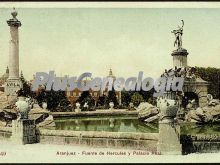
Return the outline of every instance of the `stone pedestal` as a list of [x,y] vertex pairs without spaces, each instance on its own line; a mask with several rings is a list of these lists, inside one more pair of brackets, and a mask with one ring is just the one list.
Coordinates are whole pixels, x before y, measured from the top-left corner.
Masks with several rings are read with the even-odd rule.
[[173,56],[173,67],[179,67],[177,68],[182,67],[186,67],[187,65],[187,57],[188,53],[186,49],[182,48],[180,48],[178,49],[173,51],[171,55]]
[[182,153],[182,146],[180,143],[180,126],[174,123],[173,119],[165,119],[159,122],[159,139],[157,148],[160,153],[164,155],[170,155],[168,154],[177,155],[181,155]]
[[6,82],[5,91],[6,95],[10,95],[15,96],[17,91],[21,89],[23,87],[22,84],[21,80],[18,78],[9,78]]
[[12,123],[12,136],[11,138],[14,143],[19,144],[29,144],[36,143],[37,141],[36,132],[36,128],[35,121],[33,120],[26,119],[22,119],[20,120],[13,120]]
[[178,109],[178,104],[177,100],[171,99],[166,99],[173,93],[167,93],[165,96],[165,98],[162,98],[158,99],[158,101],[157,105],[160,110],[159,129],[159,137],[157,147],[158,152],[159,152],[166,155],[168,154],[172,154],[177,155],[182,154],[182,148],[180,142],[180,128],[179,124],[176,123],[174,119],[176,117]]

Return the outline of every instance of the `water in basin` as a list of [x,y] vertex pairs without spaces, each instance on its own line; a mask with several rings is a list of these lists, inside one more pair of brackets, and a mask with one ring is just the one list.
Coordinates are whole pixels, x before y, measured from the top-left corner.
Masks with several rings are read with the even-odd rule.
[[56,129],[58,130],[62,130],[83,131],[97,131],[118,132],[132,132],[151,133],[158,133],[158,125],[157,123],[149,124],[142,122],[137,119],[137,117],[87,117],[78,117],[76,118],[61,118],[55,119]]

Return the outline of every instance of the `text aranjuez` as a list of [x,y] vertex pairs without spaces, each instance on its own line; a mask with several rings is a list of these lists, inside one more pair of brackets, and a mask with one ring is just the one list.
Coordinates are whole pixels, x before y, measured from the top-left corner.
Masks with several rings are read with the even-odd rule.
[[[122,77],[118,77],[114,79],[112,78],[114,77],[106,77],[102,78],[98,77],[92,78],[92,73],[88,72],[86,72],[82,74],[77,78],[78,77],[56,77],[54,73],[54,71],[49,71],[49,74],[44,72],[37,72],[35,76],[35,79],[32,85],[32,91],[34,91],[38,90],[39,86],[45,85],[44,86],[46,87],[46,91],[50,91],[52,89],[55,91],[72,91],[77,88],[81,91],[87,91],[90,89],[94,91],[106,90],[110,91],[114,88],[115,91],[123,91],[121,90],[130,91],[139,91],[141,90],[146,91],[150,91],[154,87],[155,91],[153,95],[155,97],[161,96],[163,95],[165,91],[182,91],[183,84],[184,82],[184,78],[182,77],[177,77],[173,76],[167,77],[159,77],[159,78],[154,80],[154,79],[150,77],[145,77],[147,78],[143,79],[143,72],[141,71],[139,72],[138,77],[130,77],[126,79]],[[84,79],[89,77],[91,79],[88,81],[84,81],[86,80]]]

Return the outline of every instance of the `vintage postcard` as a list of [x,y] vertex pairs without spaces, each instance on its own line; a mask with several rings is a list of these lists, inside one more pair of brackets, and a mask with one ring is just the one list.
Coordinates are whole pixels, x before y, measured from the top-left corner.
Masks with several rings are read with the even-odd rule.
[[220,163],[220,25],[220,2],[92,2],[0,2],[0,53],[1,57],[0,68],[0,163],[123,163],[212,162]]

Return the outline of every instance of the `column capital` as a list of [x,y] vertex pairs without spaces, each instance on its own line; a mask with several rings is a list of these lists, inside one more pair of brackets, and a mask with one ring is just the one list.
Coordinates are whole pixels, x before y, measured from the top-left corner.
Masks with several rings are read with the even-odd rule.
[[11,13],[11,14],[13,18],[12,18],[8,20],[7,19],[8,26],[20,27],[21,25],[21,23],[16,17],[18,13],[17,12],[14,7],[13,10]]
[[187,56],[189,54],[186,49],[182,48],[180,49],[175,50],[170,54],[173,56]]

